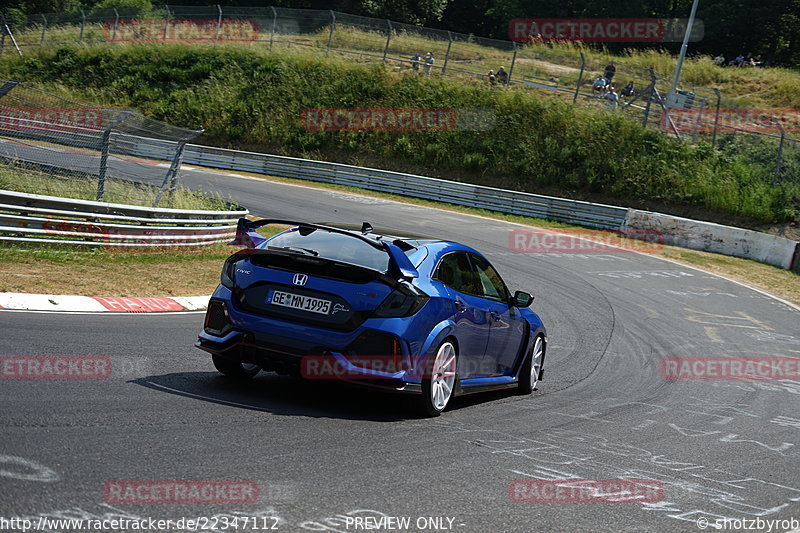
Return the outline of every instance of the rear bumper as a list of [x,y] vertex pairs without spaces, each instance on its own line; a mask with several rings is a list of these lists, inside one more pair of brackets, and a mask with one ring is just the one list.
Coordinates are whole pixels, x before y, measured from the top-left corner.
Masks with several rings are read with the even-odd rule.
[[[421,384],[409,378],[407,371],[387,372],[355,365],[342,353],[328,349],[321,354],[304,353],[303,351],[269,344],[255,338],[253,334],[235,330],[231,330],[223,335],[216,336],[201,332],[195,345],[198,348],[212,354],[236,361],[257,364],[264,370],[304,377],[305,379],[336,380],[361,386],[397,392],[414,393],[421,393]],[[310,373],[311,368],[324,369],[318,374]]]

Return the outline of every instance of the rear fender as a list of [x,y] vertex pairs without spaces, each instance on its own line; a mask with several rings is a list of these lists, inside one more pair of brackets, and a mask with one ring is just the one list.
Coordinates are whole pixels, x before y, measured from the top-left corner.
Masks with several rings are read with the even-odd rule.
[[422,379],[425,371],[429,365],[437,349],[443,340],[452,334],[455,328],[455,322],[449,319],[441,322],[433,328],[426,338],[419,353],[419,364],[414,367],[414,377]]

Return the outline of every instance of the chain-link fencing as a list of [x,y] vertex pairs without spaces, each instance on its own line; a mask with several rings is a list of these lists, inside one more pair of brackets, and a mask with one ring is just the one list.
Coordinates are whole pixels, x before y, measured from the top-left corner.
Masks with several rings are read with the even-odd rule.
[[[670,79],[651,68],[642,68],[585,55],[580,44],[537,42],[522,43],[493,39],[327,10],[297,9],[273,7],[181,6],[164,5],[146,9],[106,9],[82,10],[74,13],[33,15],[17,20],[4,20],[8,27],[0,28],[0,53],[24,53],[28,48],[79,42],[92,43],[169,42],[250,43],[274,49],[301,48],[323,49],[328,53],[344,54],[356,61],[380,60],[392,64],[395,69],[415,74],[465,76],[489,86],[520,85],[549,91],[570,101],[622,113],[643,124],[685,141],[709,140],[707,118],[724,100],[718,90],[682,84],[682,91],[669,95]],[[799,179],[775,148],[770,166],[780,178],[790,180]],[[750,131],[758,142],[770,145],[774,133],[739,125],[741,132]],[[784,151],[793,152],[796,142],[784,134]],[[729,127],[724,124],[712,126],[720,137]],[[607,98],[609,86],[614,86],[617,100]]]
[[[71,101],[15,81],[0,80],[0,188],[11,188],[25,192],[72,197],[85,197],[90,191],[95,200],[142,204],[148,197],[155,208],[165,195],[172,195],[176,189],[183,150],[186,143],[203,132],[173,126],[128,110],[94,106]],[[154,153],[151,160],[125,158],[142,138],[173,141],[174,148],[166,152]]]

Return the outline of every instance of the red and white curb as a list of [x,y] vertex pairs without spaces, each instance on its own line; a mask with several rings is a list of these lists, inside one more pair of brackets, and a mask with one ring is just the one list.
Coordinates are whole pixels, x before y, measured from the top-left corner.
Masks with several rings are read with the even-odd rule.
[[0,309],[11,310],[65,312],[98,312],[141,313],[187,311],[198,311],[205,310],[210,297],[206,296],[176,297],[95,297],[68,295],[57,295],[14,293],[0,293]]

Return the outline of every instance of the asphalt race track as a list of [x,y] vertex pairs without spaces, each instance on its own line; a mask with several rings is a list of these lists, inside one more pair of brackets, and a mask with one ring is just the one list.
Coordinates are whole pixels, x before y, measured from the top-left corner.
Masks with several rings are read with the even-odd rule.
[[[409,528],[371,531],[693,531],[720,518],[785,521],[773,530],[796,529],[800,514],[800,382],[796,379],[668,380],[661,375],[663,357],[800,357],[800,310],[741,285],[685,266],[622,250],[582,253],[516,253],[509,249],[509,232],[521,228],[508,223],[360,196],[195,170],[184,172],[184,184],[224,192],[259,216],[393,227],[462,241],[486,253],[513,289],[529,290],[536,298],[533,307],[544,319],[550,340],[543,381],[531,397],[504,392],[454,399],[442,417],[419,419],[404,397],[262,373],[250,383],[236,385],[216,373],[208,355],[192,347],[203,320],[203,313],[84,315],[0,311],[0,355],[103,355],[111,358],[113,373],[105,380],[0,379],[0,517],[99,518],[260,517],[259,527],[287,531],[365,531],[381,517],[410,518]],[[258,484],[258,502],[198,504],[111,503],[103,488],[119,480],[235,480]],[[650,480],[664,489],[659,502],[621,496],[602,503],[514,501],[515,480]]]

